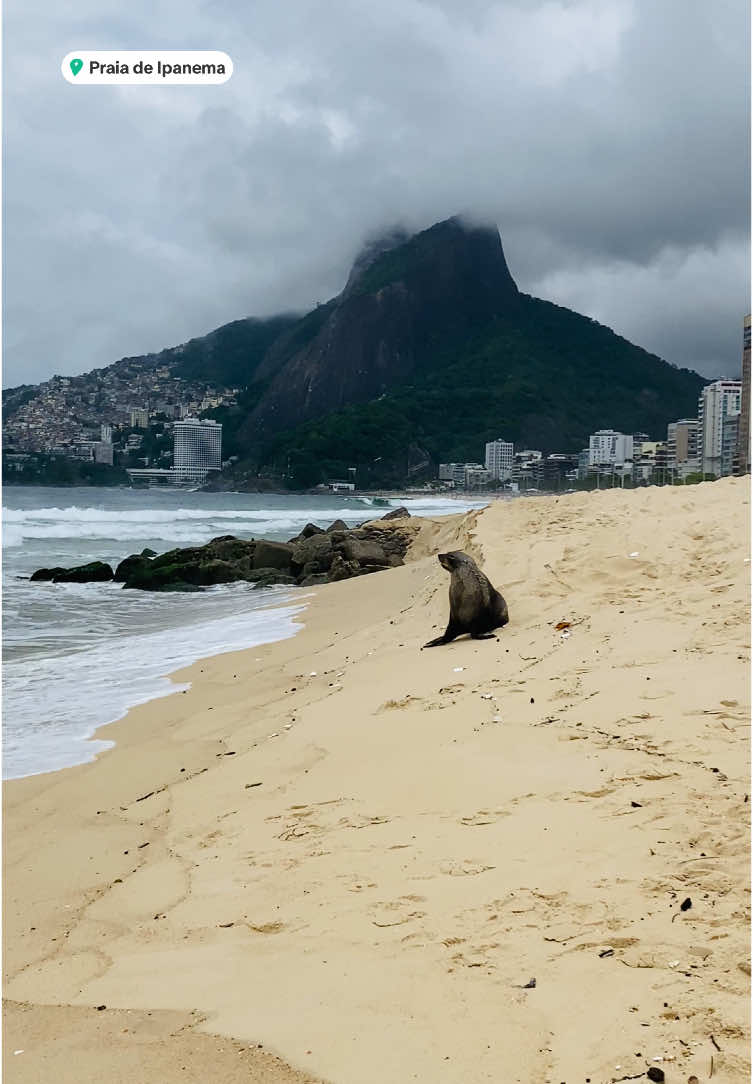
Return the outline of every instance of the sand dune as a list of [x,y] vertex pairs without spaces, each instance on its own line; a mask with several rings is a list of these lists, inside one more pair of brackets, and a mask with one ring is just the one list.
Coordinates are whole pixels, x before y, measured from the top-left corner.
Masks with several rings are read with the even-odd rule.
[[[416,540],[406,567],[312,591],[302,631],[291,641],[205,661],[178,675],[192,690],[142,707],[106,732],[118,745],[93,764],[5,787],[6,1080],[68,1080],[78,1057],[87,1079],[330,1081],[339,1084],[618,1081],[660,1066],[668,1081],[749,1080],[749,481],[728,480],[699,486],[498,502],[485,511],[413,524]],[[448,578],[433,555],[446,547],[470,551],[508,600],[511,620],[495,641],[459,641],[424,653],[418,647],[446,624]]]

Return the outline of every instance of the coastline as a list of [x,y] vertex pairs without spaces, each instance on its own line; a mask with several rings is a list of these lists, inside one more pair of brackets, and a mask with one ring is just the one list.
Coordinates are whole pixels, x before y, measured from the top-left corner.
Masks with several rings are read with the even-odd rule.
[[[103,1020],[122,1035],[129,1009],[138,1019],[133,1042],[150,1027],[145,1012],[166,1021],[160,1047],[182,1054],[184,1043],[234,1037],[228,1060],[275,1052],[298,1070],[276,1066],[280,1081],[320,1079],[360,1084],[416,1078],[437,1081],[613,1079],[661,1056],[706,1080],[710,1055],[725,1081],[747,1080],[746,926],[748,771],[739,754],[747,749],[747,479],[686,489],[577,494],[548,501],[496,502],[486,510],[423,523],[409,565],[312,590],[303,628],[292,639],[212,657],[170,676],[192,688],[138,707],[105,729],[117,746],[89,764],[5,784],[6,998],[31,1007],[9,1013],[5,1060],[7,1080],[32,1081],[41,1064],[65,1081],[51,1035],[66,1012],[79,1014],[77,1047],[108,1077]],[[429,653],[416,650],[446,619],[447,580],[432,554],[444,547],[473,552],[508,600],[512,621],[495,643],[463,640]],[[177,1058],[161,1080],[189,1079]]]

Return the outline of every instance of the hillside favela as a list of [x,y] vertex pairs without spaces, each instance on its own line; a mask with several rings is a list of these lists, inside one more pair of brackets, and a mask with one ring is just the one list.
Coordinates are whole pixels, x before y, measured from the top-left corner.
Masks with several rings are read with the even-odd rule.
[[[8,483],[198,485],[238,490],[327,488],[343,492],[395,487],[419,491],[536,492],[611,486],[690,483],[749,473],[750,363],[750,315],[740,320],[740,368],[728,378],[705,381],[691,370],[673,367],[587,318],[519,292],[509,272],[496,229],[470,228],[454,218],[407,239],[399,230],[369,243],[356,261],[343,293],[305,315],[239,320],[185,344],[142,357],[127,358],[77,377],[56,376],[42,384],[3,391],[4,427],[3,478]],[[466,405],[458,418],[457,397]]]

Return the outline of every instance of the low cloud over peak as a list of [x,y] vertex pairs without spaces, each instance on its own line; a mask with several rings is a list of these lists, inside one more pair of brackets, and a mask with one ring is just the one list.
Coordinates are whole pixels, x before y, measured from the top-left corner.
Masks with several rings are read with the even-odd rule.
[[[191,5],[133,0],[126,20],[120,3],[80,0],[56,10],[17,1],[6,10],[6,386],[91,369],[122,357],[172,345],[239,316],[308,308],[340,291],[364,240],[399,222],[411,232],[462,211],[475,221],[497,222],[511,272],[521,289],[583,311],[672,362],[712,375],[739,372],[742,315],[748,311],[748,10],[744,0],[705,5],[678,0],[649,5],[632,0],[468,0],[389,0],[379,5],[332,3]],[[61,80],[59,59],[84,41],[106,48],[216,48],[232,55],[235,75],[223,86],[152,88],[73,87]]]

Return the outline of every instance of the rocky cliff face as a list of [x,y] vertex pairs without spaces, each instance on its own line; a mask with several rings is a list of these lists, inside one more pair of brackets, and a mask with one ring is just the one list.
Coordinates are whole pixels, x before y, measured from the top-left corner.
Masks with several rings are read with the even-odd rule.
[[376,399],[396,384],[404,384],[431,355],[432,350],[461,340],[496,317],[512,311],[518,303],[518,291],[507,266],[497,228],[475,227],[454,217],[408,239],[398,230],[368,245],[356,261],[343,294],[310,315],[274,345],[257,371],[257,380],[269,384],[240,432],[243,442],[251,447],[276,433],[349,405]]

